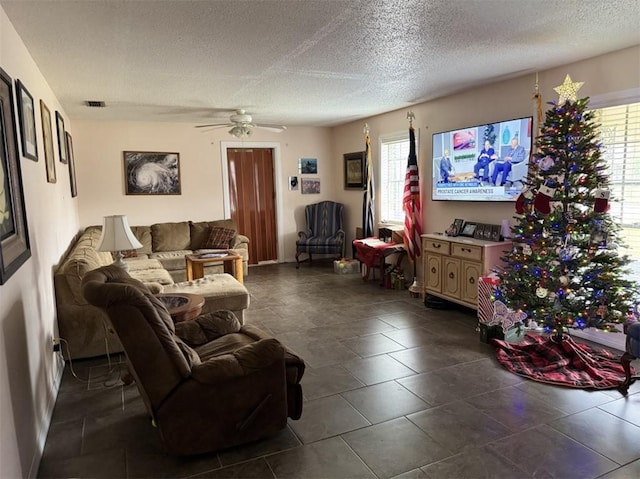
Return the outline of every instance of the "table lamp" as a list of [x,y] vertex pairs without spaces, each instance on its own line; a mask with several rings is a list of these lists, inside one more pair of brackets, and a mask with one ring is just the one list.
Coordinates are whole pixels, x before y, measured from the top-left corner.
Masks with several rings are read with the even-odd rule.
[[119,266],[128,271],[128,266],[123,261],[123,255],[121,251],[142,248],[143,245],[138,241],[129,227],[126,215],[113,215],[103,217],[102,234],[98,244],[97,250],[112,252],[115,258],[114,264]]

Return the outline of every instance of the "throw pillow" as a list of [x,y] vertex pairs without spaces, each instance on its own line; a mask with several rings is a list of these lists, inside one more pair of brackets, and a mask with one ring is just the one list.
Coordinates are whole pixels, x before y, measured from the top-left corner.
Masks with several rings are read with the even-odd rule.
[[230,242],[234,237],[236,233],[234,230],[226,228],[218,227],[211,227],[209,231],[209,235],[207,240],[202,244],[201,249],[228,249],[230,246]]

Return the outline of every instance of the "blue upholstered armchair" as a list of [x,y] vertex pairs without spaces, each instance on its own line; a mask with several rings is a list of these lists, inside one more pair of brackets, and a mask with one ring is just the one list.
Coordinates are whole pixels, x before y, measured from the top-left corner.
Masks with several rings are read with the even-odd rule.
[[309,256],[309,262],[312,263],[312,254],[335,254],[338,259],[343,258],[344,248],[345,234],[342,228],[343,214],[344,204],[329,201],[325,201],[305,206],[305,214],[307,230],[298,233],[299,238],[296,242],[296,268],[299,268],[299,255],[306,252]]

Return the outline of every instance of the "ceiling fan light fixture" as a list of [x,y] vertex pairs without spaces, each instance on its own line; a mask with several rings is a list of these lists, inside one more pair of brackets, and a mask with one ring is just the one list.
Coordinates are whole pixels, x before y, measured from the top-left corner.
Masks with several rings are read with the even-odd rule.
[[249,126],[243,125],[236,125],[229,130],[228,133],[238,138],[246,138],[250,136],[252,132],[251,128]]

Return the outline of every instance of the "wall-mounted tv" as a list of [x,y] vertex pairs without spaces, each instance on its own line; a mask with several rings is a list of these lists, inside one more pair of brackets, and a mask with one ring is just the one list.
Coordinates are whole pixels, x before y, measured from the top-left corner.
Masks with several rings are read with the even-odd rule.
[[477,201],[515,201],[522,190],[527,176],[532,146],[532,116],[486,124],[433,134],[432,150],[433,156],[432,200]]

